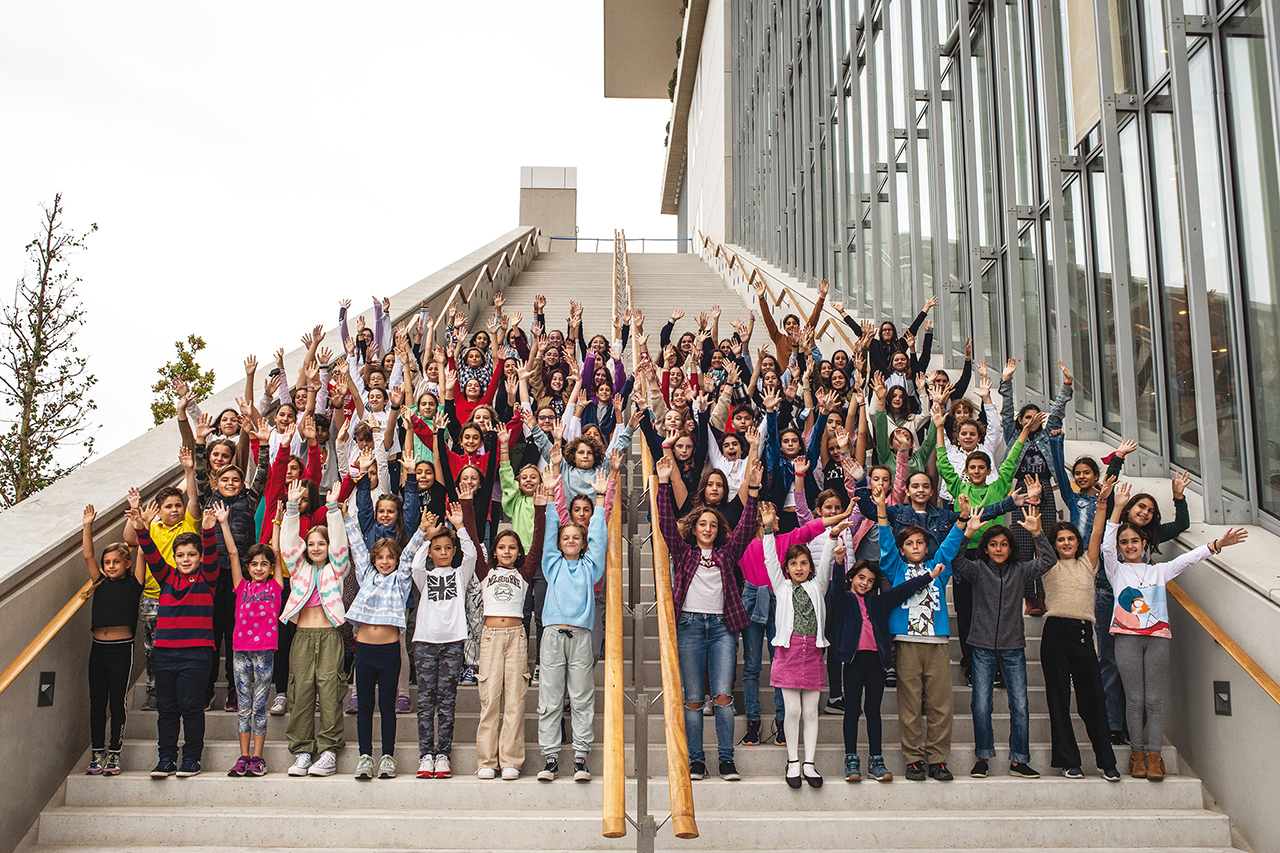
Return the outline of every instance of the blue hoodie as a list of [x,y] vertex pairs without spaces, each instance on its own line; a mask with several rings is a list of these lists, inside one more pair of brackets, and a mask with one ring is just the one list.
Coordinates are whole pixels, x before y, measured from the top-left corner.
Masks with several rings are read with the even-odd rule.
[[566,625],[588,629],[593,627],[595,615],[594,584],[603,578],[606,566],[607,530],[605,513],[599,508],[594,512],[589,527],[586,548],[581,558],[571,561],[565,558],[558,548],[559,518],[555,505],[549,503],[545,511],[547,517],[543,551],[542,570],[548,586],[541,620],[545,626]]
[[891,635],[917,637],[946,637],[950,636],[946,594],[946,586],[951,574],[951,563],[964,542],[964,532],[953,525],[951,531],[933,556],[918,564],[907,564],[899,551],[893,532],[886,524],[879,527],[881,554],[880,569],[895,587],[917,576],[928,573],[941,561],[947,567],[932,583],[888,613],[888,627]]

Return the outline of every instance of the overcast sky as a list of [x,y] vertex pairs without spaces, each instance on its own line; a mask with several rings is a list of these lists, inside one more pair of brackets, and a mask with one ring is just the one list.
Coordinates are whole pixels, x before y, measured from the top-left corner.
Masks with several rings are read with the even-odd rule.
[[391,294],[518,225],[519,168],[523,165],[578,166],[580,235],[675,236],[675,218],[658,215],[667,101],[606,100],[602,95],[602,2],[191,3],[6,0],[0,6],[0,243],[0,277],[16,282],[43,203],[62,191],[68,223],[81,230],[96,221],[100,229],[73,265],[88,314],[82,342],[97,376],[98,451],[113,449],[150,427],[150,385],[178,339],[194,332],[206,338],[203,366],[216,368],[220,387],[241,378],[243,356],[297,346],[300,333],[316,323],[335,324],[337,299],[347,295],[366,308],[370,293]]

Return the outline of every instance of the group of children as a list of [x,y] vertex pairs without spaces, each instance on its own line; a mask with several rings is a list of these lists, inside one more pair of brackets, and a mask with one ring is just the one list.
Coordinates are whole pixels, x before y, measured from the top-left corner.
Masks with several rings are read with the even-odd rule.
[[[268,716],[286,714],[291,776],[331,776],[344,746],[344,709],[357,715],[357,779],[394,778],[397,714],[410,712],[409,680],[417,682],[418,778],[450,777],[459,684],[478,686],[477,776],[517,780],[525,763],[525,694],[536,684],[541,780],[556,779],[567,711],[575,780],[589,780],[608,518],[622,455],[639,427],[656,460],[658,525],[670,551],[691,777],[708,776],[702,719],[714,717],[719,776],[734,781],[736,666],[741,642],[747,746],[763,742],[759,680],[766,647],[776,710],[772,738],[788,748],[784,779],[793,788],[823,784],[815,763],[821,691],[829,713],[843,713],[846,781],[863,779],[857,728],[865,715],[869,750],[865,777],[888,782],[880,707],[887,686],[894,686],[907,780],[949,780],[953,698],[950,636],[959,636],[963,676],[972,686],[976,777],[987,776],[994,755],[993,688],[1006,688],[1010,714],[1009,773],[1032,779],[1023,614],[1046,617],[1040,646],[1055,766],[1071,779],[1084,776],[1070,713],[1071,687],[1104,778],[1119,780],[1113,743],[1129,742],[1131,775],[1163,778],[1161,685],[1169,654],[1164,585],[1188,565],[1244,538],[1241,529],[1168,563],[1154,563],[1160,544],[1188,527],[1183,474],[1174,479],[1176,521],[1162,525],[1157,500],[1115,482],[1131,443],[1113,453],[1107,478],[1088,456],[1066,469],[1061,424],[1074,379],[1067,369],[1049,412],[1012,403],[1013,359],[1001,374],[1002,412],[993,407],[988,366],[967,360],[959,380],[926,368],[932,346],[931,299],[906,333],[846,317],[856,344],[825,359],[812,330],[827,294],[824,281],[813,317],[786,316],[778,329],[760,293],[769,342],[751,357],[752,318],[721,338],[718,307],[673,343],[675,311],[651,354],[640,311],[616,317],[611,335],[584,336],[581,306],[571,302],[566,332],[547,329],[544,297],[535,297],[529,334],[497,295],[494,317],[473,334],[457,311],[393,328],[385,299],[350,334],[345,301],[338,312],[344,354],[321,347],[322,326],[302,337],[307,354],[291,382],[280,351],[260,398],[251,356],[239,405],[210,417],[177,385],[184,488],[163,488],[149,504],[131,489],[124,540],[94,554],[93,507],[84,510],[84,553],[96,589],[92,606],[90,774],[117,774],[135,632],[142,618],[148,707],[158,713],[158,778],[200,773],[204,727],[220,671],[228,678],[226,710],[237,712],[241,754],[228,775],[263,776]],[[632,334],[641,357],[632,376],[621,356]],[[375,707],[381,723],[380,754],[372,750]],[[1058,521],[1051,480],[1064,501],[1066,520]],[[976,371],[978,405],[964,396]]]

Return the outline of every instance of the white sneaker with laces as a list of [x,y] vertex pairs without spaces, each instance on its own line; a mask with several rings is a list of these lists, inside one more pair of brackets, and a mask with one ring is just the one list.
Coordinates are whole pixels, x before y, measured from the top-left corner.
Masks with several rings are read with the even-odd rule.
[[333,775],[336,771],[336,754],[331,750],[325,750],[319,756],[311,765],[308,771],[308,775],[320,777]]
[[309,753],[301,753],[296,756],[294,762],[287,772],[289,776],[299,777],[308,775],[308,771],[314,761]]
[[435,774],[434,765],[434,756],[428,754],[420,757],[419,768],[417,774],[417,778],[434,778]]
[[514,767],[507,767],[502,769],[501,779],[508,781],[517,780],[521,774],[519,769]]
[[450,761],[449,756],[439,754],[435,756],[435,778],[450,778],[451,774]]
[[491,780],[495,778],[496,774],[493,768],[485,767],[478,768],[477,774],[478,778],[486,780]]
[[269,710],[269,714],[275,716],[282,716],[287,712],[288,704],[286,694],[280,692],[276,697]]

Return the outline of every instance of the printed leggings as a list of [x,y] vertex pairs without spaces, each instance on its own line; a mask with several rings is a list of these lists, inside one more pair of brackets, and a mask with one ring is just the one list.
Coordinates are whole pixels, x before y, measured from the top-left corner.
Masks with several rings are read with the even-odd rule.
[[275,650],[260,650],[256,651],[234,651],[233,662],[235,685],[238,702],[238,732],[251,733],[257,736],[265,736],[267,723],[267,703],[273,679]]

